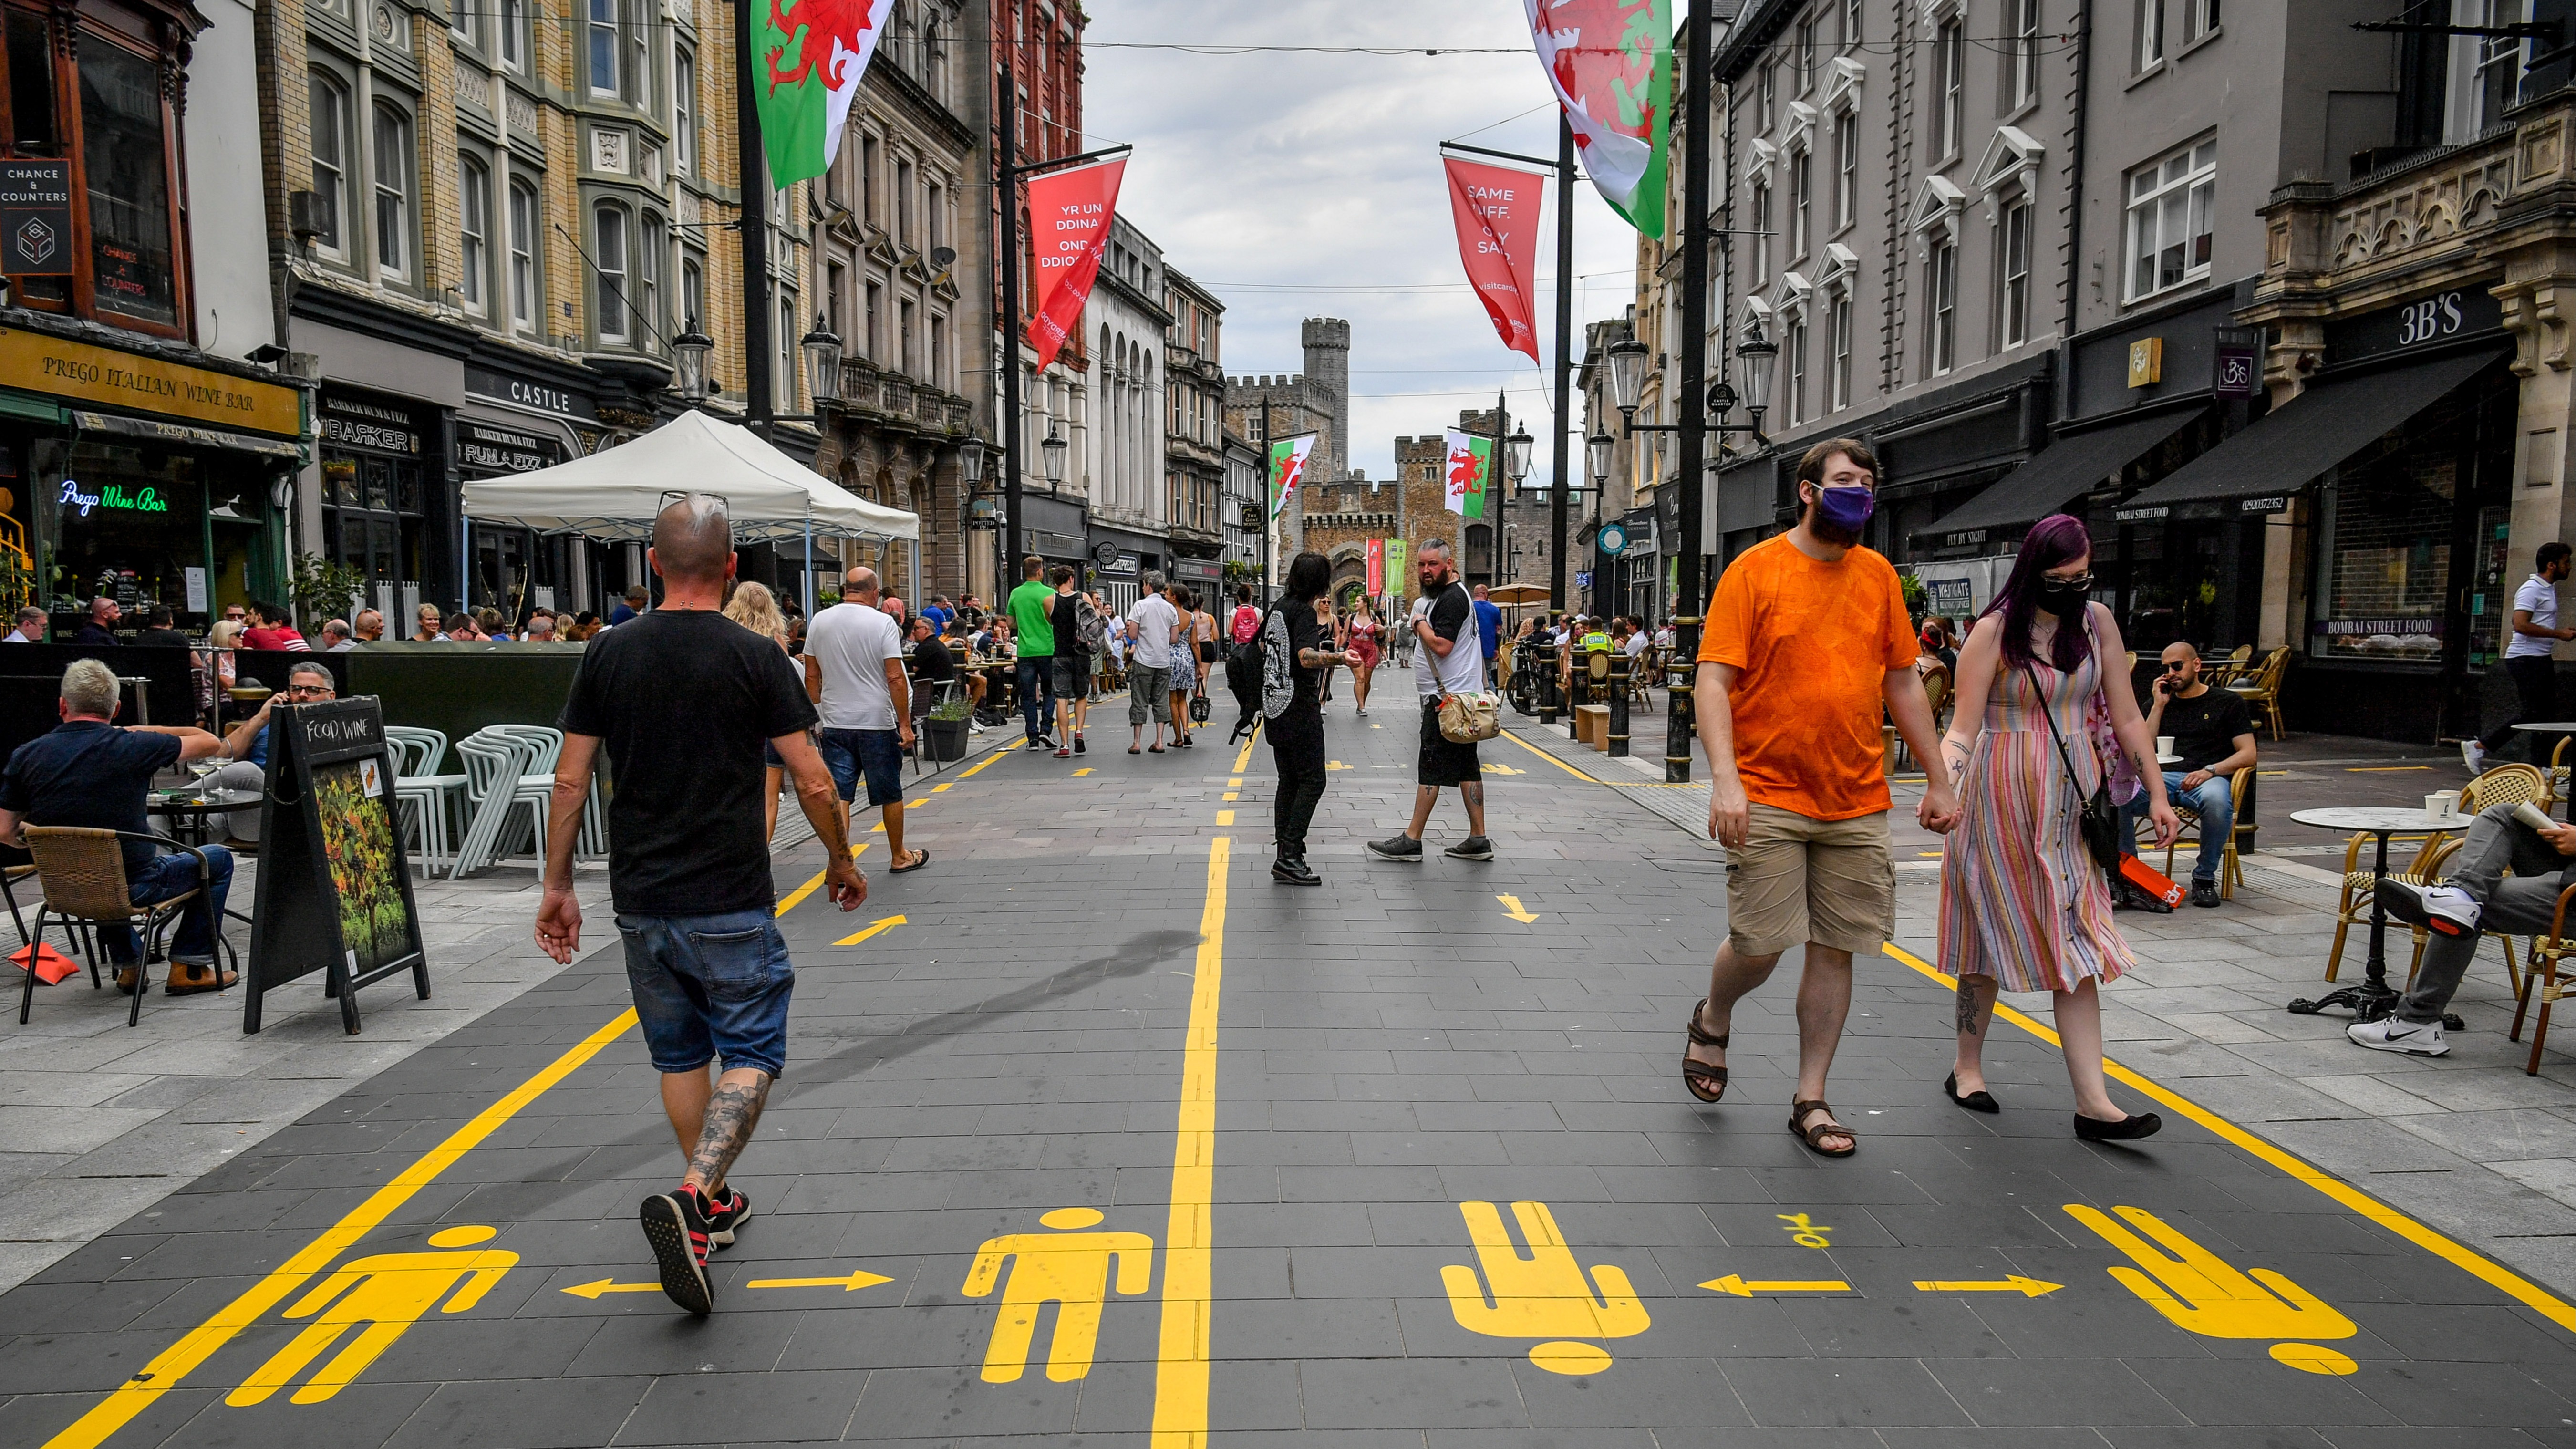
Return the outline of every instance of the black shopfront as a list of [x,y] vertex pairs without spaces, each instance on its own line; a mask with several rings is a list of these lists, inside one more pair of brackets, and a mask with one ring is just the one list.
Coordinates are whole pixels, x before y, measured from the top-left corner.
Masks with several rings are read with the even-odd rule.
[[359,576],[365,601],[386,616],[388,637],[410,635],[416,609],[424,602],[444,604],[453,593],[437,581],[452,577],[454,516],[451,490],[446,488],[446,413],[405,399],[325,383],[317,406],[323,554]]

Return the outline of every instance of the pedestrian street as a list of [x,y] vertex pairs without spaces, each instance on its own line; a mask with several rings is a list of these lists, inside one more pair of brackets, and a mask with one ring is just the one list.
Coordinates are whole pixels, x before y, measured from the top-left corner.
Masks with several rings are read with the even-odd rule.
[[1863,962],[1830,1091],[1859,1153],[1827,1162],[1784,1131],[1795,1067],[1794,960],[1737,1008],[1725,1101],[1701,1106],[1681,1086],[1682,1028],[1723,930],[1723,855],[1512,733],[1484,746],[1494,861],[1442,859],[1464,824],[1444,799],[1420,866],[1368,861],[1360,842],[1402,825],[1413,795],[1414,722],[1398,697],[1366,719],[1328,710],[1329,777],[1311,848],[1321,890],[1271,883],[1267,746],[1057,759],[1007,748],[980,755],[918,797],[911,832],[938,863],[896,878],[862,845],[871,893],[855,913],[832,910],[811,843],[778,854],[779,916],[798,968],[787,1070],[733,1176],[757,1214],[714,1260],[715,1312],[693,1319],[666,1300],[635,1226],[636,1200],[668,1182],[673,1156],[613,931],[551,980],[382,1072],[0,1296],[0,1444],[38,1446],[538,1446],[840,1442],[1180,1446],[2031,1446],[2525,1449],[2570,1442],[2576,1319],[2564,1298],[2218,1113],[2113,1042],[2113,1097],[2168,1124],[2142,1144],[2079,1143],[2043,1003],[2009,999],[1986,1059],[2001,1114],[1980,1117],[1944,1102],[1953,992],[1929,961],[1901,949]]

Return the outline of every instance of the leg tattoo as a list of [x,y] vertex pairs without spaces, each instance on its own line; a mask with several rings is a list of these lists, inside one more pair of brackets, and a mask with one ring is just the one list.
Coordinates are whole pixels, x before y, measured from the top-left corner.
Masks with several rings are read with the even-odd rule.
[[1973,1037],[1981,1035],[1983,1027],[1978,990],[1973,979],[1962,977],[1957,987],[1955,1003],[1956,1030],[1959,1035]]
[[753,1072],[747,1081],[731,1080],[732,1073],[718,1083],[706,1111],[705,1124],[690,1159],[688,1177],[711,1191],[725,1182],[728,1171],[750,1139],[763,1110],[772,1079],[767,1073]]
[[1481,810],[1484,804],[1484,788],[1480,781],[1466,781],[1458,786],[1463,803],[1474,809]]

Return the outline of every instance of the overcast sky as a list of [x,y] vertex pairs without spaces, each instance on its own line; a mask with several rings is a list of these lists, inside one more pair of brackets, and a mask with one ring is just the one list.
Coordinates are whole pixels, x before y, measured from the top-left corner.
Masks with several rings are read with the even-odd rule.
[[[1162,246],[1168,263],[1211,288],[1226,304],[1221,361],[1228,375],[1302,371],[1298,323],[1306,316],[1346,317],[1352,325],[1350,462],[1378,480],[1393,476],[1393,437],[1436,433],[1507,385],[1513,414],[1534,436],[1533,480],[1548,473],[1549,374],[1504,347],[1463,276],[1436,146],[1446,139],[1552,158],[1556,118],[1518,0],[1307,0],[1288,7],[1237,0],[1100,0],[1086,34],[1085,110],[1090,146],[1134,144],[1118,211]],[[1575,213],[1575,354],[1585,321],[1617,315],[1632,297],[1635,234],[1580,180]],[[1120,49],[1110,42],[1417,47],[1410,55],[1255,53],[1220,57],[1166,49]],[[1553,344],[1553,195],[1536,263],[1542,357]],[[1423,56],[1423,47],[1516,47],[1514,54]]]

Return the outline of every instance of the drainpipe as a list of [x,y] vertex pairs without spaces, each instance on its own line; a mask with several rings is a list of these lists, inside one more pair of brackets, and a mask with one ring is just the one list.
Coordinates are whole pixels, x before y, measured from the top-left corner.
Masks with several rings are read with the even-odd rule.
[[2094,0],[2078,0],[2075,57],[2077,71],[2070,148],[2069,219],[2064,305],[2061,326],[2058,415],[2061,422],[2074,416],[2077,373],[2074,340],[2078,329],[2080,284],[2083,264],[2082,249],[2086,131],[2089,108],[2090,40]]

